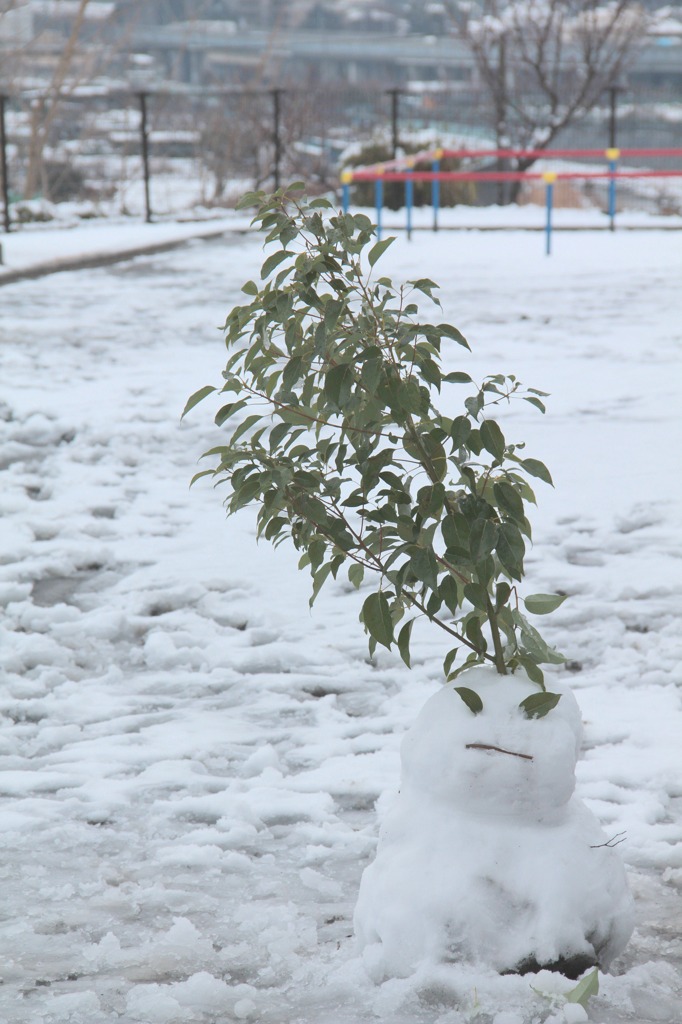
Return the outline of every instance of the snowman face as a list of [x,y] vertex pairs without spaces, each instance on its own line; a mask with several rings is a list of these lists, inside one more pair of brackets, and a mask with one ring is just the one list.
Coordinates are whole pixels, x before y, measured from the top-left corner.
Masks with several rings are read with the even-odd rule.
[[467,683],[483,698],[484,710],[476,716],[470,711],[451,685],[446,686],[429,700],[402,744],[403,771],[402,789],[442,800],[469,813],[514,816],[531,816],[533,820],[546,819],[561,813],[575,789],[575,771],[581,732],[579,711],[572,695],[565,691],[556,708],[542,719],[527,719],[518,705],[532,689],[532,684],[517,677],[501,677],[485,668],[468,674]]

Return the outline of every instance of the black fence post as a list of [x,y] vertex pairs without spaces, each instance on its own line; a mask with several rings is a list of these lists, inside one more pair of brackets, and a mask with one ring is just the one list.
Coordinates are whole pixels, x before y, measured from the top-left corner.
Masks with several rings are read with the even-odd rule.
[[617,100],[618,94],[621,90],[621,87],[614,85],[608,89],[609,95],[609,148],[614,149],[617,144],[616,140],[617,134]]
[[274,179],[274,187],[275,191],[280,188],[281,180],[282,143],[281,134],[281,97],[284,90],[280,88],[273,88],[271,91],[273,102],[273,127],[274,161],[273,173]]
[[144,190],[145,200],[145,223],[151,223],[152,215],[150,197],[149,141],[148,136],[147,109],[147,93],[140,91],[138,95],[140,110],[140,138],[143,167]]
[[386,90],[391,100],[391,139],[392,157],[394,160],[397,158],[400,145],[399,134],[399,98],[402,90],[397,88]]
[[2,185],[3,211],[3,216],[4,232],[9,233],[11,229],[9,206],[9,192],[8,171],[7,148],[6,115],[6,108],[7,96],[0,94],[0,174]]

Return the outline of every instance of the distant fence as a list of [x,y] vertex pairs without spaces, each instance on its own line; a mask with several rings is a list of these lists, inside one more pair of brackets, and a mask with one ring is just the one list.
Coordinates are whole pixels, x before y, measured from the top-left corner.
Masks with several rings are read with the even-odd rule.
[[[377,164],[343,171],[340,177],[343,211],[349,212],[352,187],[369,183],[373,185],[376,216],[377,236],[381,238],[386,185],[401,183],[403,200],[397,203],[405,212],[405,229],[409,240],[413,230],[413,211],[415,204],[415,186],[430,185],[430,203],[433,215],[432,230],[439,230],[440,185],[456,183],[512,184],[518,191],[512,198],[517,200],[530,183],[543,183],[546,214],[545,229],[547,254],[551,253],[552,217],[555,200],[555,190],[563,182],[603,183],[606,188],[607,209],[610,231],[616,230],[617,188],[625,182],[631,190],[634,183],[641,192],[642,184],[658,180],[682,182],[682,148],[640,149],[620,149],[612,146],[604,150],[517,150],[471,149],[450,150],[440,147]],[[647,164],[662,160],[674,160],[674,168],[654,170],[644,167],[620,171],[619,164],[623,158],[643,158]],[[580,162],[594,159],[606,162],[606,169],[596,170],[580,167]],[[508,161],[527,166],[525,170],[500,170]],[[458,170],[441,170],[444,161],[455,162]],[[543,170],[528,168],[541,161]]]
[[[512,184],[516,191],[512,197],[514,201],[518,200],[531,183],[544,183],[547,212],[547,230],[551,233],[551,214],[555,200],[555,189],[564,182],[602,183],[606,188],[607,208],[611,231],[615,228],[618,183],[628,182],[631,199],[634,184],[642,195],[641,183],[660,182],[682,182],[682,148],[630,149],[608,148],[604,150],[585,149],[524,150],[466,149],[452,150],[440,147],[433,150],[418,151],[410,156],[341,172],[342,208],[349,209],[353,184],[373,183],[378,232],[380,237],[386,184],[401,183],[403,190],[402,203],[397,204],[405,209],[408,238],[412,230],[412,212],[415,205],[415,185],[430,184],[430,202],[433,212],[433,230],[438,230],[438,215],[441,204],[441,185],[445,183]],[[504,165],[509,162],[531,165],[541,161],[543,169],[505,170]],[[634,169],[622,169],[621,160],[642,159],[647,166]],[[594,170],[579,164],[596,160],[606,163],[606,169]],[[674,160],[674,166],[662,169],[652,169],[652,163]],[[442,170],[443,161],[455,162],[458,170]]]
[[[453,148],[493,148],[492,115],[484,95],[467,87],[416,87],[408,89],[345,87],[340,89],[186,90],[82,90],[54,101],[36,92],[0,98],[0,171],[4,230],[50,213],[33,198],[76,204],[73,215],[124,214],[150,219],[171,216],[202,206],[230,206],[247,188],[276,186],[294,178],[305,178],[312,191],[339,191],[339,171],[350,165],[375,162],[405,150],[441,146]],[[628,95],[619,96],[616,122],[618,146],[634,149],[674,148],[682,144],[681,105],[661,104],[659,99]],[[601,106],[557,136],[556,148],[602,149],[616,144],[607,95]],[[658,213],[682,213],[682,190],[678,182],[660,177],[656,188],[632,197],[639,208]],[[492,191],[481,184],[455,193],[455,201],[482,204],[513,199],[512,189]],[[630,169],[636,169],[646,157],[627,157]],[[589,193],[582,191],[579,201],[589,201]],[[655,163],[648,170],[664,169]]]

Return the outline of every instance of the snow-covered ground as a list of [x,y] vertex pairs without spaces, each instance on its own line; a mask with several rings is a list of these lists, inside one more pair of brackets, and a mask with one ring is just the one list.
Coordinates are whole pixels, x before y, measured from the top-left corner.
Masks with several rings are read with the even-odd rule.
[[[0,292],[0,587],[2,916],[0,1020],[15,1023],[221,1024],[238,1020],[309,1024],[524,1024],[581,1019],[579,1006],[562,1010],[560,993],[573,985],[549,974],[515,977],[457,965],[376,986],[366,974],[350,933],[360,875],[376,848],[377,822],[397,789],[400,737],[440,682],[442,645],[426,631],[416,634],[413,672],[383,650],[371,664],[357,616],[362,596],[340,582],[308,610],[308,579],[297,572],[294,552],[255,544],[251,514],[226,521],[218,495],[203,481],[188,491],[198,455],[220,438],[207,403],[179,422],[188,394],[220,379],[224,351],[218,326],[261,260],[260,241],[235,235],[115,266],[6,285]],[[613,837],[619,833],[638,910],[635,937],[590,1003],[590,1018],[603,1024],[679,1022],[682,997],[682,859],[681,706],[682,519],[680,386],[682,242],[675,232],[557,235],[550,260],[537,234],[444,233],[399,240],[382,259],[381,269],[399,278],[430,276],[441,284],[445,316],[469,336],[474,353],[452,352],[452,365],[472,373],[509,372],[552,394],[546,418],[521,402],[503,414],[507,433],[552,468],[556,489],[541,488],[527,591],[566,590],[571,598],[542,626],[570,660],[557,672],[574,686],[585,719],[585,750],[578,767],[578,792]]]

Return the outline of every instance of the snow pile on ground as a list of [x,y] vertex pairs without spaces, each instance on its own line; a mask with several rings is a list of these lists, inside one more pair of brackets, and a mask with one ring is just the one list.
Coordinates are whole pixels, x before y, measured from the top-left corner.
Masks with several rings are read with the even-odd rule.
[[383,823],[376,860],[364,871],[354,921],[369,973],[379,980],[411,974],[421,963],[485,963],[502,972],[557,967],[571,978],[598,964],[605,969],[623,951],[632,932],[632,906],[621,862],[595,818],[574,794],[576,763],[582,740],[580,713],[574,695],[563,688],[557,708],[539,720],[526,718],[520,703],[538,689],[522,677],[501,677],[491,668],[471,671],[464,681],[482,699],[483,709],[474,715],[451,684],[431,696],[403,740],[400,795]]
[[[440,641],[415,627],[412,673],[385,651],[370,663],[357,618],[363,595],[339,583],[308,612],[309,587],[291,551],[257,545],[248,513],[226,523],[218,496],[203,483],[188,491],[198,455],[220,438],[207,409],[178,420],[188,394],[219,379],[225,354],[218,325],[262,260],[258,241],[232,237],[109,268],[6,285],[1,295],[0,673],[0,830],[4,936],[0,1016],[13,1024],[220,1023],[233,1020],[349,1024],[382,1019],[395,1024],[514,1024],[575,1019],[581,1008],[561,1003],[572,982],[547,973],[516,978],[465,963],[422,968],[413,977],[373,982],[352,936],[352,916],[362,872],[376,854],[378,814],[396,797],[401,737],[442,682]],[[547,418],[521,403],[502,413],[505,433],[551,467],[557,489],[542,488],[529,567],[528,592],[566,591],[570,597],[543,627],[569,660],[547,680],[571,684],[583,712],[585,737],[575,790],[611,836],[627,833],[621,847],[637,906],[634,937],[590,1004],[591,1018],[604,1024],[677,1020],[681,998],[682,790],[679,783],[681,562],[679,372],[679,242],[673,234],[560,236],[549,260],[537,235],[442,234],[394,244],[381,267],[401,279],[429,276],[443,285],[444,316],[471,337],[473,356],[456,350],[452,365],[473,375],[507,371],[552,394]]]

